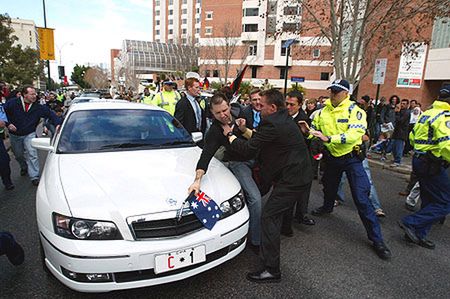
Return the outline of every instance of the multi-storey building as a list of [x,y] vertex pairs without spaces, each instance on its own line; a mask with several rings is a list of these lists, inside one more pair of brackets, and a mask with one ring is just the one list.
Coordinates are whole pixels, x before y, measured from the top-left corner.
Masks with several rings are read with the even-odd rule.
[[163,43],[190,44],[198,43],[200,37],[201,19],[201,0],[153,0],[153,33],[154,41]]
[[13,30],[13,34],[19,39],[14,42],[14,45],[20,45],[24,48],[28,47],[36,50],[39,49],[39,42],[38,33],[35,24],[34,20],[28,20],[16,18],[11,18],[11,27]]

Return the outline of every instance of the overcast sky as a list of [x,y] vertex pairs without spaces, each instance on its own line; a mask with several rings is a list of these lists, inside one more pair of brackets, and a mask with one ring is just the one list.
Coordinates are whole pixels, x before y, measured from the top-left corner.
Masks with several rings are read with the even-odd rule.
[[[54,77],[59,61],[59,46],[61,50],[62,64],[66,66],[66,74],[70,75],[72,67],[76,64],[95,63],[110,63],[110,49],[122,47],[123,39],[152,40],[151,15],[152,0],[45,0],[46,10],[47,27],[56,29],[54,33],[56,61],[52,62],[51,72]],[[8,13],[11,18],[17,18],[33,20],[38,27],[44,27],[43,6],[43,0],[0,0],[0,13]]]

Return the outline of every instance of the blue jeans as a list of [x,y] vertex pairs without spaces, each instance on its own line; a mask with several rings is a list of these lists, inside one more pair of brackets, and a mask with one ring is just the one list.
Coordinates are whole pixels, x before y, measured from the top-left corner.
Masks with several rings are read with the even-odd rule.
[[254,160],[239,162],[241,161],[230,161],[228,166],[240,183],[244,191],[250,214],[250,233],[251,243],[254,245],[260,245],[261,239],[261,195],[259,190],[253,178],[252,174],[252,170],[254,166],[255,162]]
[[361,162],[357,157],[345,158],[337,158],[331,157],[326,160],[326,168],[322,180],[323,181],[324,201],[322,209],[331,212],[333,208],[342,174],[345,172],[349,181],[352,195],[354,202],[361,220],[366,230],[369,240],[377,244],[383,243],[381,228],[373,207],[369,200],[370,186],[370,182]]
[[[362,162],[363,167],[368,177],[370,184],[370,192],[369,199],[374,209],[381,209],[381,206],[377,192],[372,180],[371,175],[369,164],[367,159],[364,159]],[[345,201],[343,189],[343,186],[347,177],[345,173],[346,172],[344,172],[341,180],[339,186],[339,188],[337,193],[339,197],[340,201]]]
[[419,239],[424,239],[430,230],[433,224],[441,219],[450,213],[450,180],[449,176],[444,168],[440,167],[439,172],[435,174],[430,174],[428,171],[430,162],[414,156],[413,161],[413,171],[418,176],[420,188],[420,198],[422,202],[421,209],[417,212],[402,219],[403,223],[414,229],[416,234]]
[[400,164],[402,159],[405,142],[404,140],[398,139],[392,139],[392,151],[394,158],[394,163],[396,163]]
[[27,170],[29,176],[31,180],[38,179],[40,170],[39,165],[38,151],[31,146],[31,140],[36,137],[36,133],[34,132],[24,136],[18,136],[10,133],[10,137],[11,147],[15,157],[20,166],[21,170]]

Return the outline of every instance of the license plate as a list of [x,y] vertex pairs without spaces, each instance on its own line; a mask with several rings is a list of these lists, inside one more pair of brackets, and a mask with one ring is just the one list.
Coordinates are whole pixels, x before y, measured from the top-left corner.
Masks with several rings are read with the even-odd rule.
[[185,249],[155,256],[155,269],[154,267],[155,274],[174,270],[189,266],[195,264],[203,262],[206,260],[206,250],[204,245],[200,246]]

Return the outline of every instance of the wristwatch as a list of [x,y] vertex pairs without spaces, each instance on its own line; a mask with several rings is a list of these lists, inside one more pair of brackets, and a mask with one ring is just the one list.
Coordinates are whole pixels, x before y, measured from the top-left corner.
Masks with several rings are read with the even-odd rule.
[[226,136],[229,137],[233,136],[234,135],[232,131],[231,131],[229,132],[228,132]]
[[326,136],[328,140],[327,139],[326,143],[330,143],[331,141],[331,137],[330,136]]

